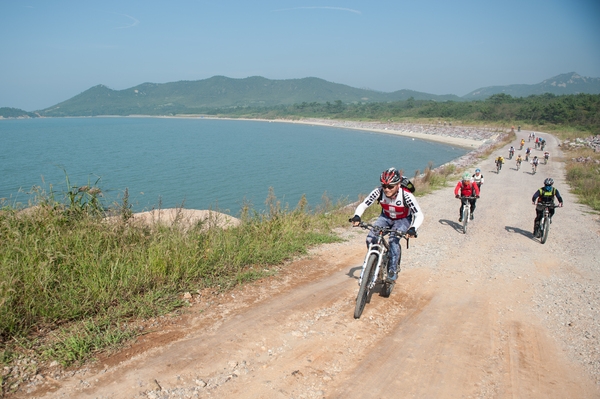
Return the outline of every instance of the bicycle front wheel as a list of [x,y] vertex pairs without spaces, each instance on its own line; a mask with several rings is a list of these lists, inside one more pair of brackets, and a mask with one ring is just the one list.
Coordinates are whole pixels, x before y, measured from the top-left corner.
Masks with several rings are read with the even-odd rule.
[[355,320],[356,319],[360,318],[366,304],[369,292],[369,284],[373,279],[373,275],[375,272],[376,265],[378,260],[378,255],[374,254],[371,254],[368,259],[364,270],[362,279],[356,300],[354,315]]
[[549,218],[545,217],[544,217],[543,221],[542,234],[541,238],[541,242],[543,245],[546,241],[548,237],[549,232],[550,222]]
[[468,206],[465,205],[464,209],[463,210],[463,222],[462,220],[463,226],[463,233],[466,234],[467,232],[467,226],[470,215],[470,211]]

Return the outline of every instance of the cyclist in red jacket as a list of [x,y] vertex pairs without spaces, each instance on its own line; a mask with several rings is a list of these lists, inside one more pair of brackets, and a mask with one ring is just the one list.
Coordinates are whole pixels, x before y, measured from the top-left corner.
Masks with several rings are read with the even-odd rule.
[[[476,198],[479,198],[480,194],[479,188],[476,183],[473,182],[471,176],[467,171],[463,175],[462,180],[458,182],[455,188],[454,193],[456,198],[465,197],[470,197],[474,196],[477,197],[469,200],[471,207],[471,214],[470,219],[473,220],[474,218],[474,212],[476,205]],[[462,218],[463,210],[466,199],[462,199],[461,204],[459,216],[459,222],[462,222]]]

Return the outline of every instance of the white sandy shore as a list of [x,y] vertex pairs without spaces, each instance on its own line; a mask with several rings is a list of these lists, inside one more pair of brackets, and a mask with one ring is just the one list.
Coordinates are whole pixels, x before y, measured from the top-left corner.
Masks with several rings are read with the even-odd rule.
[[[396,135],[437,142],[473,150],[478,148],[484,144],[496,139],[502,130],[498,128],[452,126],[448,124],[429,125],[402,123],[363,122],[309,118],[298,120],[293,120],[275,119],[275,120],[243,118],[222,118],[203,116],[204,119],[238,120],[264,122],[283,123],[302,124],[359,130]],[[183,118],[197,118],[197,116],[187,116]]]

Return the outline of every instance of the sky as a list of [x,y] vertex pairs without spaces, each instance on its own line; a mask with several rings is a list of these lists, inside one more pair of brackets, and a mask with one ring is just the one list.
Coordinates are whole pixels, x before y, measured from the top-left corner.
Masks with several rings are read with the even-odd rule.
[[453,94],[462,96],[482,87],[515,84],[534,84],[563,73],[574,72],[587,77],[600,77],[600,0],[392,0],[388,1],[288,0],[271,1],[251,0],[174,0],[166,1],[144,0],[0,0],[0,107],[10,107],[33,111],[53,106],[99,84],[120,91],[146,82],[157,83],[206,79],[218,75],[236,78],[259,76],[275,80],[314,77],[354,87],[389,92],[406,89],[433,94]]

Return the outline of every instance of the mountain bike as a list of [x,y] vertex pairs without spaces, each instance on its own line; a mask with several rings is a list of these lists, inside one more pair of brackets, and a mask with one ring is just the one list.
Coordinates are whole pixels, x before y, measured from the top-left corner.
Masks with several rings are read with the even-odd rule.
[[521,161],[517,161],[516,164],[516,168],[517,166],[516,170],[519,171],[521,165]]
[[543,245],[548,238],[549,230],[551,222],[550,213],[550,209],[556,208],[556,204],[544,204],[543,215],[539,225],[539,230],[541,234],[540,240]]
[[513,158],[514,152],[515,151],[509,150],[509,160],[511,160]]
[[[407,249],[408,247],[408,239],[405,233],[400,231],[384,227],[379,227],[367,223],[362,222],[357,226],[364,229],[373,230],[377,235],[375,241],[369,245],[362,267],[360,277],[358,281],[359,287],[354,314],[354,318],[358,319],[361,315],[373,289],[378,284],[382,284],[381,296],[385,297],[389,297],[396,282],[388,280],[387,276],[388,272],[388,263],[391,258],[389,251],[389,243],[384,237],[392,233],[399,237],[407,239]],[[399,250],[398,265],[400,265],[402,251],[400,245]]]
[[499,174],[501,169],[502,163],[500,161],[496,161],[497,170],[497,174]]
[[545,155],[544,158],[544,164],[547,164],[549,157],[549,155]]
[[532,175],[535,175],[537,168],[537,164],[533,163],[532,164]]
[[461,217],[462,221],[463,233],[466,234],[467,232],[467,227],[469,219],[471,215],[471,207],[470,200],[472,200],[477,198],[479,197],[473,196],[462,196],[458,197],[462,202],[464,206],[463,207],[462,215]]

